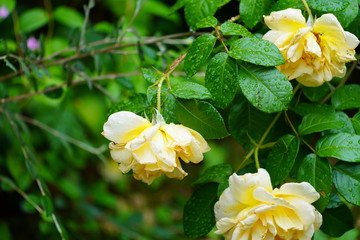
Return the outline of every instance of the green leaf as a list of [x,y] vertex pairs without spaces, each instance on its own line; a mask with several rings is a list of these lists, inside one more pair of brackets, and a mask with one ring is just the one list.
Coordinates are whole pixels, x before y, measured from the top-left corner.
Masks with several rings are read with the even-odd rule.
[[309,182],[316,190],[316,191],[320,193],[320,198],[313,205],[321,212],[327,207],[332,189],[332,175],[331,168],[328,161],[324,159],[318,157],[314,154],[308,154],[303,160],[298,170],[297,179],[298,182],[304,182],[302,181]]
[[29,33],[45,25],[48,21],[48,16],[44,9],[40,8],[33,8],[26,11],[20,15],[19,20],[20,28],[23,32],[28,33]]
[[185,3],[185,17],[187,24],[194,30],[198,29],[197,28],[197,23],[202,19],[203,19],[208,16],[213,16],[215,13],[217,9],[219,4],[219,0],[186,0]]
[[203,100],[212,98],[211,94],[208,89],[204,86],[200,84],[192,82],[184,81],[185,82],[180,82],[176,84],[171,85],[172,87],[170,91],[173,94],[177,97],[185,99],[198,99]]
[[355,114],[351,120],[355,131],[356,133],[356,134],[360,135],[360,112],[359,112]]
[[221,183],[224,179],[227,181],[232,172],[232,169],[230,165],[226,163],[223,163],[207,168],[204,172],[192,185],[201,184],[211,182]]
[[327,135],[319,139],[316,145],[317,154],[321,157],[332,157],[337,158],[344,161],[351,162],[360,162],[360,136],[358,135],[346,133],[339,133],[335,134]]
[[17,70],[15,66],[6,58],[3,59],[7,67],[8,67],[15,72],[17,72]]
[[45,211],[46,216],[51,216],[54,211],[54,209],[51,199],[47,196],[41,196],[40,200],[43,207]]
[[358,38],[360,38],[360,28],[358,27],[360,24],[360,11],[359,11],[355,19],[351,22],[347,28],[347,32],[348,31],[352,33]]
[[357,0],[347,0],[343,2],[345,3],[343,4],[348,4],[348,6],[343,9],[343,10],[335,12],[333,12],[343,27],[348,27],[350,23],[352,23],[357,16],[359,12],[359,5]]
[[251,31],[250,33],[244,26],[243,26],[239,24],[227,21],[228,22],[223,23],[220,27],[220,29],[224,35],[237,35],[245,37],[252,37]]
[[273,5],[270,12],[275,11],[277,11],[289,8],[300,9],[304,9],[304,6],[301,0],[279,0]]
[[214,105],[223,108],[227,106],[233,99],[236,93],[237,89],[237,64],[231,59],[229,59],[227,54],[223,52],[220,52],[211,59],[208,65],[205,76],[205,85],[210,92],[212,96],[214,101]]
[[347,201],[355,205],[360,206],[360,164],[350,163],[340,162],[334,166],[334,184],[339,194]]
[[198,21],[196,25],[197,27],[197,29],[202,28],[207,28],[211,27],[215,28],[217,25],[218,21],[215,17],[211,16],[208,16]]
[[49,91],[47,91],[45,90],[50,89],[54,87],[56,85],[51,85],[47,87],[44,89],[45,93],[43,94],[48,97],[53,99],[57,99],[61,97],[63,93],[63,88],[57,88],[53,90]]
[[240,15],[245,24],[250,28],[253,28],[261,19],[262,21],[262,17],[265,12],[265,1],[263,0],[242,0],[240,3]]
[[273,119],[273,114],[269,114],[261,111],[252,106],[244,97],[237,97],[234,101],[230,110],[229,117],[229,129],[232,136],[235,140],[243,146],[247,148],[247,145],[252,144],[249,137],[255,141],[258,142],[270,124]]
[[337,112],[336,113],[336,114],[340,120],[344,123],[343,127],[336,129],[331,129],[324,131],[325,136],[326,135],[330,134],[343,132],[346,133],[355,134],[355,131],[350,118],[347,115],[347,114],[341,111]]
[[327,234],[333,237],[339,237],[349,230],[353,228],[353,219],[351,211],[344,205],[341,206],[337,208],[326,209],[322,214],[323,218],[323,222],[320,229],[326,233]]
[[315,102],[320,102],[331,90],[329,86],[329,84],[324,84],[318,87],[303,87],[303,92],[304,94],[310,101]]
[[197,238],[206,235],[212,229],[215,224],[214,205],[217,199],[217,190],[218,184],[214,183],[208,183],[198,188],[197,188],[191,197],[185,205],[184,210],[183,224],[185,236],[191,238]]
[[84,23],[84,17],[78,12],[72,8],[65,6],[60,6],[56,8],[54,12],[54,16],[55,20],[61,23],[70,28],[81,28]]
[[162,94],[162,113],[164,120],[168,123],[177,123],[177,120],[174,111],[175,111],[176,103],[176,99],[173,95],[168,92],[166,92]]
[[178,121],[184,125],[197,131],[206,139],[219,139],[225,137],[229,135],[226,129],[223,118],[217,110],[210,104],[206,102],[197,101],[193,100],[177,100],[176,103],[175,114]]
[[133,112],[139,114],[144,112],[144,111],[149,105],[147,101],[147,98],[145,94],[136,94],[127,101],[121,101],[118,103],[117,103],[109,110],[108,115],[109,115],[116,112],[123,111],[128,111]]
[[308,0],[308,3],[310,7],[318,11],[327,12],[335,12],[343,10],[349,5],[349,2],[346,0]]
[[266,161],[266,167],[271,177],[272,185],[275,186],[282,182],[286,178],[290,172],[294,163],[299,149],[300,141],[298,137],[288,134],[278,139],[275,145],[272,149]]
[[322,114],[335,113],[335,109],[330,105],[323,104],[323,105],[318,104],[306,103],[300,103],[295,106],[297,107],[290,109],[299,115],[302,116],[306,116],[306,115],[315,113]]
[[281,53],[277,47],[272,43],[268,41],[259,38],[255,38],[245,37],[247,38],[242,38],[236,41],[232,44],[229,52],[229,56],[234,57],[232,58],[238,59],[258,65],[267,66],[275,66],[280,65],[284,63],[284,59]]
[[264,67],[251,64],[239,63],[240,67],[239,74],[239,84],[241,89],[243,93],[246,97],[252,104],[254,106],[260,110],[269,113],[276,112],[287,109],[287,105],[288,105],[292,97],[292,85],[282,73],[274,67]]
[[177,11],[185,6],[185,1],[187,0],[177,0],[175,4],[171,7],[170,11],[170,15],[171,14]]
[[184,65],[185,71],[188,77],[192,76],[197,72],[200,67],[207,59],[211,53],[214,47],[216,40],[216,39],[213,35],[209,34],[203,34],[194,40],[188,51],[187,55],[184,60]]
[[336,89],[332,97],[331,101],[333,106],[337,109],[341,110],[355,108],[360,108],[360,97],[359,99],[360,93],[360,85],[350,84],[349,84]]
[[161,78],[161,74],[156,72],[153,71],[155,70],[148,68],[143,68],[141,69],[143,77],[143,78],[150,83],[154,83]]
[[299,134],[302,135],[306,135],[315,132],[320,132],[329,129],[338,129],[342,128],[345,124],[345,123],[341,117],[340,119],[336,113],[328,112],[326,113],[311,113],[304,116],[301,123],[298,127]]

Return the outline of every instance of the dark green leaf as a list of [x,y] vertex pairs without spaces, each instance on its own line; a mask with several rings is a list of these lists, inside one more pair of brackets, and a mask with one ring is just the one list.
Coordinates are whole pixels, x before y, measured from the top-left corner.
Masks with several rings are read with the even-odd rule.
[[204,172],[192,185],[201,184],[209,182],[214,182],[221,183],[225,178],[227,181],[232,172],[232,169],[230,165],[226,163],[221,163],[223,164],[220,164],[207,168]]
[[337,158],[344,161],[351,162],[360,162],[360,136],[358,135],[346,133],[339,133],[335,134],[327,135],[319,139],[316,145],[317,154],[321,157],[332,157]]
[[254,38],[246,37],[238,40],[232,44],[229,52],[229,56],[234,57],[232,58],[238,59],[258,65],[267,66],[275,66],[280,65],[284,63],[284,59],[281,53],[278,48],[272,43],[268,41],[258,38]]
[[336,208],[344,204],[337,194],[335,192],[331,192],[330,196],[330,200],[328,204],[327,208]]
[[242,91],[246,97],[252,104],[254,106],[260,110],[269,113],[276,112],[287,109],[287,106],[291,99],[292,95],[292,86],[285,76],[274,67],[264,67],[251,64],[240,63],[239,78],[239,84]]
[[360,112],[359,112],[355,114],[351,120],[355,131],[356,133],[356,134],[360,135]]
[[184,125],[197,131],[206,139],[217,139],[225,137],[229,135],[226,129],[223,118],[215,108],[210,104],[206,102],[197,101],[193,100],[177,100],[176,103],[175,114],[178,121]]
[[220,52],[211,59],[208,65],[205,76],[205,85],[210,92],[214,101],[214,105],[223,108],[227,106],[233,99],[236,93],[237,89],[237,64],[231,59],[229,59],[227,54],[223,52]]
[[45,25],[48,21],[48,16],[44,9],[40,8],[32,8],[22,13],[19,18],[20,29],[25,33],[29,33]]
[[208,16],[213,16],[215,13],[217,9],[219,4],[219,0],[186,0],[185,3],[185,17],[187,24],[194,30],[198,29],[197,28],[197,23],[202,19]]
[[212,229],[215,224],[214,205],[217,199],[217,190],[218,184],[214,183],[208,183],[195,190],[195,191],[191,197],[185,205],[184,210],[183,224],[184,230],[185,235],[190,238],[197,238],[205,235]]
[[304,182],[302,181],[309,182],[316,190],[316,191],[320,193],[320,198],[313,204],[321,213],[325,209],[329,202],[330,194],[332,190],[332,175],[331,168],[328,161],[324,159],[318,157],[314,154],[308,154],[303,160],[299,168],[297,176],[297,182]]
[[301,0],[280,0],[276,2],[271,9],[271,11],[277,11],[287,9],[287,8],[302,9],[304,8],[304,6]]
[[351,32],[352,33],[358,38],[360,38],[360,27],[359,29],[360,23],[360,11],[359,11],[356,17],[349,25],[347,29],[347,31]]
[[61,23],[70,28],[81,28],[84,22],[84,18],[83,15],[82,15],[73,8],[72,8],[65,6],[60,6],[56,8],[54,12],[54,16],[55,20]]
[[45,90],[51,89],[55,87],[55,85],[51,85],[47,87],[44,89],[45,93],[43,94],[50,98],[55,99],[60,98],[62,96],[63,92],[63,88],[57,88],[53,90],[49,91],[47,91]]
[[168,123],[177,123],[177,120],[174,113],[176,105],[176,98],[171,94],[167,92],[163,93],[165,94],[162,94],[162,113],[164,120]]
[[318,87],[303,87],[303,92],[306,97],[311,101],[314,102],[318,102],[322,100],[331,90],[330,89],[329,84],[324,84]]
[[45,213],[48,217],[51,216],[54,211],[54,209],[51,199],[47,196],[43,196],[40,198],[41,202],[41,203],[45,211]]
[[187,55],[184,60],[184,66],[186,74],[190,77],[194,75],[198,70],[200,67],[207,59],[211,53],[215,44],[216,40],[216,39],[213,35],[209,34],[203,34],[194,40],[188,51]]
[[328,105],[324,104],[324,105],[308,103],[300,103],[295,106],[297,107],[290,109],[292,110],[296,113],[301,116],[305,116],[309,114],[315,113],[322,114],[335,113],[335,109],[330,105]]
[[350,210],[344,205],[341,206],[336,208],[327,209],[322,213],[323,217],[323,222],[321,226],[321,230],[327,234],[333,237],[339,237],[349,230],[353,228],[353,218]]
[[170,13],[173,13],[177,11],[183,7],[184,7],[185,3],[186,0],[177,0],[177,2],[172,6],[170,10],[171,10]]
[[217,192],[217,197],[219,198],[225,189],[229,187],[229,182],[228,178],[223,178],[221,182],[219,184]]
[[[348,6],[344,9],[340,11],[334,12],[333,12],[341,24],[341,25],[345,27],[349,26],[350,22],[351,24],[357,16],[359,12],[359,5],[357,0],[345,0],[343,4],[347,4],[348,2]],[[337,0],[340,1],[342,0]]]
[[334,184],[339,194],[345,199],[352,204],[360,206],[360,165],[353,163],[348,163],[340,162],[334,166]]
[[341,110],[355,108],[360,108],[360,97],[359,99],[360,93],[360,85],[350,84],[349,84],[336,89],[332,97],[331,101],[333,106],[337,109]]
[[192,82],[184,81],[185,82],[180,82],[176,84],[172,84],[172,87],[170,91],[173,94],[177,97],[185,99],[198,99],[202,100],[206,99],[210,99],[212,98],[211,94],[208,89],[204,86],[200,84]]
[[345,122],[335,113],[327,112],[329,113],[311,113],[304,116],[301,123],[298,127],[299,134],[302,135],[306,135],[315,132],[320,132],[329,129],[338,129],[342,128],[345,124]]
[[269,173],[271,177],[272,185],[275,186],[282,182],[286,178],[290,172],[294,163],[299,149],[300,141],[296,136],[290,135],[289,134],[280,138],[272,149],[266,161],[266,168]]
[[255,141],[258,142],[270,124],[274,116],[271,114],[266,113],[259,110],[254,107],[243,97],[237,97],[232,105],[229,115],[229,129],[232,136],[235,140],[243,146],[246,147],[247,144],[252,144],[249,137]]
[[336,114],[340,120],[344,123],[343,127],[342,127],[338,129],[331,129],[324,131],[325,136],[326,135],[335,133],[339,133],[341,132],[355,134],[355,131],[350,118],[347,115],[347,114],[341,111],[337,112],[336,113]]
[[309,3],[310,7],[318,11],[327,12],[335,12],[343,10],[347,7],[348,7],[349,3],[347,0],[308,0],[308,5]]
[[253,28],[261,19],[262,21],[262,17],[265,12],[265,0],[242,0],[240,3],[240,15],[245,23],[248,27]]
[[6,64],[6,66],[7,66],[12,70],[15,72],[17,72],[17,70],[15,66],[6,58],[4,58],[4,60]]
[[149,106],[147,100],[147,98],[145,94],[136,94],[127,101],[122,101],[116,104],[109,110],[108,115],[109,115],[116,112],[123,111],[130,111],[136,113],[143,113],[146,107],[147,108]]
[[215,17],[211,16],[208,16],[198,21],[196,25],[197,27],[197,29],[202,28],[207,28],[211,27],[215,28],[217,25],[218,21]]
[[239,24],[227,21],[228,22],[223,23],[220,27],[220,29],[224,35],[237,35],[245,37],[252,37],[251,31],[250,33],[244,26],[243,26]]

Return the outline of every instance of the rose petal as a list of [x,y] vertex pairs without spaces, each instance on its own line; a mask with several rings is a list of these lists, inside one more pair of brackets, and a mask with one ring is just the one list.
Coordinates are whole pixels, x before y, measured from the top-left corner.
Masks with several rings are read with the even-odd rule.
[[300,28],[306,27],[306,23],[305,19],[302,14],[300,9],[293,9],[289,8],[281,11],[273,12],[268,16],[264,16],[264,19],[266,24],[270,29],[275,30],[289,32],[295,32]]
[[316,191],[312,185],[306,182],[302,182],[300,183],[286,183],[279,188],[281,189],[274,189],[274,195],[280,197],[295,196],[304,200],[309,203],[313,203],[314,202],[320,198],[320,194]]
[[108,139],[114,142],[119,143],[125,143],[132,140],[139,135],[145,129],[151,126],[151,123],[145,119],[131,112],[126,111],[122,111],[110,115],[107,122],[103,125],[103,135]]

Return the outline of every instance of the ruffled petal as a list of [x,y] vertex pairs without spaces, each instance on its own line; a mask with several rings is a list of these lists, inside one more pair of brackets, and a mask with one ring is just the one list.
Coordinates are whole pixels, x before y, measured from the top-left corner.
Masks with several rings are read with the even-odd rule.
[[116,143],[125,143],[132,140],[139,135],[140,135],[143,130],[151,126],[151,123],[145,119],[131,112],[126,111],[122,111],[110,115],[107,122],[103,125],[103,135],[108,139]]
[[273,12],[268,16],[264,16],[264,19],[266,24],[270,29],[280,31],[291,32],[295,32],[300,28],[306,27],[306,21],[302,14],[300,9],[293,9],[289,8],[281,11]]
[[314,202],[320,198],[320,194],[316,191],[312,185],[306,182],[302,182],[300,183],[286,183],[279,188],[281,189],[274,189],[274,195],[277,196],[283,197],[288,196],[294,196],[302,199],[309,203],[313,203]]

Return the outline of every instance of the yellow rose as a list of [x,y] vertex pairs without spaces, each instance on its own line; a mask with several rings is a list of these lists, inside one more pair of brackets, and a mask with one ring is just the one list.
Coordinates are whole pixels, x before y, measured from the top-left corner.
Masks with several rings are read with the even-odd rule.
[[314,87],[322,85],[324,82],[329,81],[334,77],[344,77],[346,70],[345,63],[355,60],[354,53],[359,41],[355,35],[344,30],[336,17],[332,14],[325,14],[317,18],[313,24],[310,18],[307,24],[299,9],[287,9],[281,11],[273,12],[268,16],[264,16],[265,23],[271,30],[264,35],[263,39],[267,40],[275,44],[283,55],[286,63],[278,66],[278,69],[287,76],[289,80],[295,79],[306,86]]
[[111,156],[115,161],[119,163],[119,168],[124,174],[132,170],[135,179],[140,180],[149,184],[156,178],[164,174],[171,178],[176,178],[181,179],[188,174],[182,168],[179,159],[180,158],[187,163],[190,162],[197,163],[203,160],[203,153],[210,150],[209,146],[201,135],[195,131],[181,125],[171,124],[166,124],[159,113],[153,125],[146,119],[131,112],[122,111],[113,114],[109,116],[108,120],[104,125],[102,134],[108,139],[112,141],[109,145]]
[[225,239],[238,240],[275,240],[310,240],[313,235],[319,228],[322,222],[322,216],[311,204],[319,198],[320,196],[310,184],[305,182],[299,183],[287,183],[278,188],[273,189],[271,184],[270,177],[266,170],[259,168],[258,173],[252,174],[249,173],[241,176],[234,174],[229,178],[229,187],[222,194],[219,200],[215,205],[215,211],[217,234],[225,234]]

